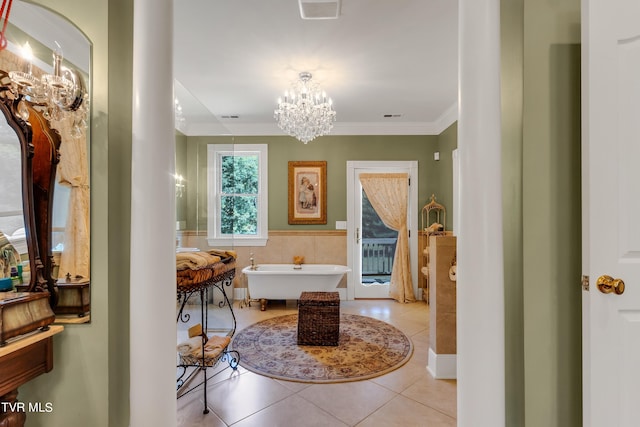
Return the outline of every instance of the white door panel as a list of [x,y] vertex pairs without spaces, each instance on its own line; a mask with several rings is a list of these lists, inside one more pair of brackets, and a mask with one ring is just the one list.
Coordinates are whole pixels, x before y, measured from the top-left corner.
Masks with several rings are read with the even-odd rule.
[[626,40],[619,40],[617,44],[618,70],[617,98],[619,103],[618,110],[617,136],[614,141],[618,150],[618,180],[620,187],[617,212],[619,221],[619,244],[618,248],[620,258],[635,262],[640,262],[640,190],[640,142],[637,138],[640,132],[640,80],[637,76],[640,71],[640,36]]
[[638,356],[640,353],[640,310],[620,310],[618,319],[620,334],[620,344],[617,355],[620,362],[620,373],[623,373],[619,377],[622,382],[619,387],[621,391],[625,391],[620,396],[621,401],[620,426],[626,426],[637,425],[640,418],[640,405],[637,404],[640,397],[640,371],[635,367],[638,363]]
[[[637,426],[640,414],[640,301],[640,4],[637,0],[583,0],[583,195],[585,199],[583,220],[584,270],[590,277],[590,290],[583,293],[584,411],[584,426]],[[597,280],[602,274],[622,279],[626,285],[623,294],[603,293],[598,289]]]

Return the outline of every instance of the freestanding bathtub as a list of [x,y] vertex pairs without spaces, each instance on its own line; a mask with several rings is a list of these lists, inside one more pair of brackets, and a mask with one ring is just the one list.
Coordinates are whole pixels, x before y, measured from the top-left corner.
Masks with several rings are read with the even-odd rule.
[[247,276],[247,283],[250,299],[260,299],[262,311],[266,309],[266,301],[270,299],[274,300],[299,299],[301,292],[306,291],[334,291],[344,274],[352,270],[344,265],[317,264],[303,264],[299,267],[292,264],[259,264],[254,271],[249,265],[241,270]]

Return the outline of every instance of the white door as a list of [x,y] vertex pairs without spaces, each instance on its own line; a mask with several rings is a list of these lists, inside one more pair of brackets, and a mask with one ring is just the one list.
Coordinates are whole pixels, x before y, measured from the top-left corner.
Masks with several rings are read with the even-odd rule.
[[[589,292],[583,292],[583,344],[584,426],[638,426],[640,422],[640,0],[582,0],[583,54],[583,97],[583,270],[590,278]],[[622,280],[626,285],[623,294],[620,281],[615,280],[608,282],[609,293],[603,293],[596,284],[603,275]]]
[[[408,218],[409,230],[412,230],[409,240],[412,267],[411,267],[414,284],[414,294],[417,294],[417,259],[415,255],[417,222],[417,184],[417,161],[402,161],[398,162],[390,161],[347,161],[347,204],[348,208],[347,217],[347,251],[348,265],[352,270],[348,278],[347,298],[389,298],[389,284],[376,281],[373,271],[372,263],[382,265],[389,260],[381,259],[368,259],[363,255],[363,251],[376,251],[383,259],[390,242],[390,238],[370,239],[364,232],[362,218],[362,208],[363,204],[362,189],[359,178],[359,173],[396,173],[401,172],[409,174],[410,181],[414,184],[410,186],[409,195]],[[366,274],[373,274],[367,278]],[[381,258],[377,256],[373,258]]]

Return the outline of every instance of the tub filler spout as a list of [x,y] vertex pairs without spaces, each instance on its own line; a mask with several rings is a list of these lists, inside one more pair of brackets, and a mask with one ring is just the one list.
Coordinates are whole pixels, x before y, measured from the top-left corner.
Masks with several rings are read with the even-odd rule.
[[250,270],[254,271],[258,269],[258,266],[256,265],[255,264],[254,254],[252,253],[251,252],[249,262],[250,260],[250,267],[249,265]]

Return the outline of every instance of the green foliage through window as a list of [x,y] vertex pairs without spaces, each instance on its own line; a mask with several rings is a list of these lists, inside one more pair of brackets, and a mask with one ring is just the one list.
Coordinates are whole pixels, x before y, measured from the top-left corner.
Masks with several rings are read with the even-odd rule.
[[253,235],[257,234],[258,219],[259,157],[255,155],[223,155],[221,161],[222,165],[221,170],[222,175],[221,184],[221,234],[230,234]]
[[387,227],[380,218],[373,208],[365,192],[362,190],[362,228],[363,238],[393,238],[397,237],[397,232]]

